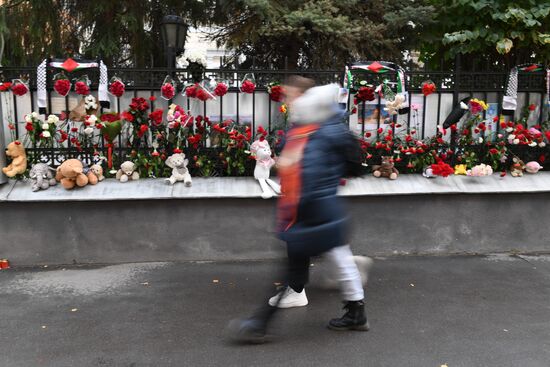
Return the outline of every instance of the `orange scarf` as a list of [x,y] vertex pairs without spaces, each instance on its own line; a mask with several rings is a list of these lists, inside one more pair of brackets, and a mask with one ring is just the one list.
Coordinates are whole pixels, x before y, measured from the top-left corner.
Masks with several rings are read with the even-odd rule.
[[278,201],[278,208],[277,212],[278,222],[278,227],[280,231],[286,231],[296,223],[298,211],[298,206],[301,198],[302,180],[301,174],[302,170],[302,162],[304,150],[310,136],[312,134],[319,129],[319,124],[309,124],[290,129],[287,136],[287,141],[277,163],[281,186],[281,195]]

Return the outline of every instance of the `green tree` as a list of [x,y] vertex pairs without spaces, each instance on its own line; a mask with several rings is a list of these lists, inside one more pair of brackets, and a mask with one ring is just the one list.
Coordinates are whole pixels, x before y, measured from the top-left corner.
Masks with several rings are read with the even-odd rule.
[[436,22],[431,25],[423,35],[423,40],[421,48],[423,58],[433,67],[440,63],[442,59],[451,60],[457,55],[466,55],[462,59],[465,68],[475,69],[477,64],[482,62],[488,66],[493,67],[501,65],[507,68],[513,65],[528,62],[548,62],[550,58],[550,1],[530,0],[430,0],[431,4],[436,8]]

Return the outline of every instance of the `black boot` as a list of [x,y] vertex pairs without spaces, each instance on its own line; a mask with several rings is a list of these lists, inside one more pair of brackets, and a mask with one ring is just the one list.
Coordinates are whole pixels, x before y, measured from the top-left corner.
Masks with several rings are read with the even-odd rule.
[[254,313],[254,315],[250,317],[242,319],[236,319],[231,321],[228,326],[228,330],[231,338],[235,341],[245,343],[260,344],[267,341],[267,327],[269,322],[278,308],[266,305],[262,307]]
[[369,331],[369,326],[366,315],[365,310],[364,301],[349,301],[345,303],[344,309],[348,311],[340,318],[336,318],[329,321],[328,327],[333,330],[337,330],[339,331],[346,330]]

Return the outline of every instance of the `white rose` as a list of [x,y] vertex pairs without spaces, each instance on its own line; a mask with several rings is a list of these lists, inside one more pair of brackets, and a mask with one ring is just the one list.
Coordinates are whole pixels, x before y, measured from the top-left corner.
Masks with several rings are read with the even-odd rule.
[[24,120],[25,118],[25,122],[29,123],[32,122],[32,118],[31,115],[27,114],[26,116],[25,114]]
[[88,121],[94,124],[95,124],[95,123],[97,120],[97,116],[95,115],[91,115],[90,117],[89,115]]
[[84,133],[87,135],[91,135],[92,134],[94,129],[92,127],[88,127],[84,129]]
[[31,114],[33,118],[38,118],[38,116],[39,116],[37,112],[32,112]]
[[540,144],[539,142],[539,147],[541,147],[541,148],[546,146],[546,143],[545,142],[541,142]]
[[496,136],[500,139],[503,138],[503,134],[499,134]]
[[533,147],[537,146],[537,143],[536,142],[532,142],[528,145],[531,147]]
[[512,132],[514,130],[513,127],[509,127],[507,128],[506,129],[507,132]]
[[55,115],[49,115],[47,120],[49,124],[57,124],[59,122],[59,118]]
[[518,143],[519,145],[520,140],[518,139],[514,139],[513,142],[513,144],[517,145]]
[[48,130],[49,128],[49,124],[47,123],[43,123],[41,126],[43,130]]
[[483,138],[481,137],[479,137],[478,142],[478,143],[482,144],[480,143],[483,143]]
[[514,140],[516,136],[514,134],[510,134],[508,137],[508,140]]
[[44,131],[43,130],[42,135],[44,138],[48,138],[52,136],[51,135],[49,131]]

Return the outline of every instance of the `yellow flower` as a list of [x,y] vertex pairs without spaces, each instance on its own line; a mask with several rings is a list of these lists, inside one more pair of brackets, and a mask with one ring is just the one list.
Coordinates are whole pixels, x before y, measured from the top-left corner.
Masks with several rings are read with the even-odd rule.
[[483,100],[479,100],[479,99],[474,98],[470,101],[478,103],[483,109],[483,110],[487,110],[488,106]]
[[458,164],[460,165],[455,165],[454,169],[455,169],[454,175],[466,175],[467,173],[467,168],[465,164]]

